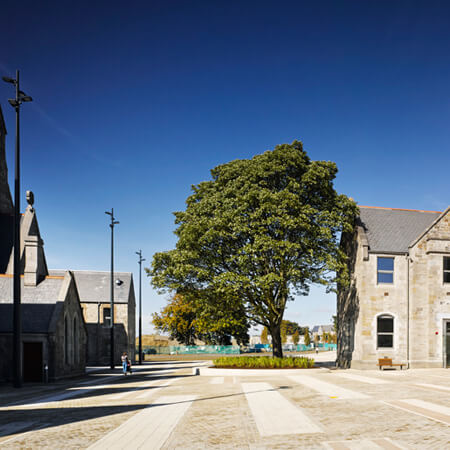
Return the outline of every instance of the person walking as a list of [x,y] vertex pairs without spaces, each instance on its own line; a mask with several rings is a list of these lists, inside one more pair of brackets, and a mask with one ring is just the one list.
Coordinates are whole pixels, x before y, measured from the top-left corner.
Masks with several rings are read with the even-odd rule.
[[123,352],[123,356],[122,354],[121,359],[123,367],[123,373],[126,377],[127,373],[128,367],[128,359],[127,352]]

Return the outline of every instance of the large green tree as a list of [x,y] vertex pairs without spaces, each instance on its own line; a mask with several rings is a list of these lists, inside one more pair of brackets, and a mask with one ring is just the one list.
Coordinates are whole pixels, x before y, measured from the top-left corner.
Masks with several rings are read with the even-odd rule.
[[334,162],[311,160],[303,149],[301,142],[295,141],[290,145],[279,145],[275,149],[245,160],[235,160],[211,170],[212,179],[192,187],[193,193],[187,200],[186,211],[175,212],[178,241],[174,250],[155,254],[150,272],[153,285],[162,290],[168,289],[181,294],[195,292],[199,301],[212,307],[221,308],[220,298],[226,298],[238,307],[243,306],[247,317],[251,322],[267,327],[272,337],[273,356],[282,356],[280,329],[287,302],[294,299],[294,295],[308,295],[310,284],[319,283],[332,289],[336,281],[346,284],[347,274],[344,254],[339,248],[338,239],[341,232],[352,230],[357,209],[355,203],[344,195],[338,195],[332,184],[338,170]]

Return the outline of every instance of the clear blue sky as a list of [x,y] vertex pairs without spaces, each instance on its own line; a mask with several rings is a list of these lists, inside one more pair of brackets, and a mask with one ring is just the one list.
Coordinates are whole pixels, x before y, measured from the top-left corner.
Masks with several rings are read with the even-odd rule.
[[[119,224],[116,229],[116,270],[134,272],[137,286],[137,250],[141,248],[148,264],[154,253],[175,247],[173,212],[182,209],[191,186],[209,178],[210,168],[237,158],[249,158],[279,144],[301,139],[312,160],[333,160],[338,164],[337,190],[354,198],[359,204],[442,211],[449,203],[450,85],[450,4],[445,1],[169,1],[4,1],[0,21],[1,46],[0,73],[11,77],[19,67],[23,89],[35,99],[22,109],[22,189],[32,189],[50,268],[109,270],[109,226],[105,211],[114,207]],[[290,304],[285,317],[305,325],[328,323],[335,310],[335,297],[314,289],[311,295]],[[9,133],[6,147],[11,181],[14,171],[14,113],[6,100],[13,95],[11,85],[0,84],[0,99]],[[165,296],[158,296],[143,278],[144,332],[150,331],[149,315],[165,305]]]

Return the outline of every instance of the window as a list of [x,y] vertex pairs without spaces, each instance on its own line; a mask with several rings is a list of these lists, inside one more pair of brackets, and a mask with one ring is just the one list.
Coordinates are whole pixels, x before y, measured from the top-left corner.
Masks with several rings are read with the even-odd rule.
[[377,348],[392,348],[393,346],[394,317],[388,315],[382,315],[377,318]]
[[446,283],[450,283],[450,257],[443,257],[443,282]]
[[111,325],[111,309],[109,308],[104,308],[103,311],[103,325],[107,327],[110,327]]
[[78,364],[78,347],[77,330],[78,332],[77,325],[77,321],[76,317],[74,317],[73,322],[73,344],[74,360],[74,364]]
[[64,354],[65,364],[69,364],[69,338],[68,321],[67,317],[65,317],[64,326]]
[[377,262],[377,283],[381,283],[392,284],[394,279],[394,257],[378,257]]

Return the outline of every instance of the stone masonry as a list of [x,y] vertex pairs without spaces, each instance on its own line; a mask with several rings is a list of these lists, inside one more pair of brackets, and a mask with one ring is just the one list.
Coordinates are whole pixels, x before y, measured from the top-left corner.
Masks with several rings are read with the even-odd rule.
[[[443,367],[446,363],[444,333],[445,320],[450,320],[450,284],[443,281],[443,257],[450,257],[450,208],[442,214],[401,210],[370,211],[361,206],[361,214],[353,235],[344,235],[340,244],[349,257],[348,264],[352,283],[346,288],[340,288],[337,301],[338,327],[338,366],[343,367],[374,369],[379,358],[387,357],[398,363],[407,363],[409,367]],[[377,347],[377,319],[381,316],[393,317],[393,347]],[[377,261],[379,256],[394,258],[393,283],[377,283]],[[416,232],[419,220],[430,223],[422,229],[420,233]],[[402,239],[409,243],[402,248]],[[409,240],[408,233],[415,238]]]

